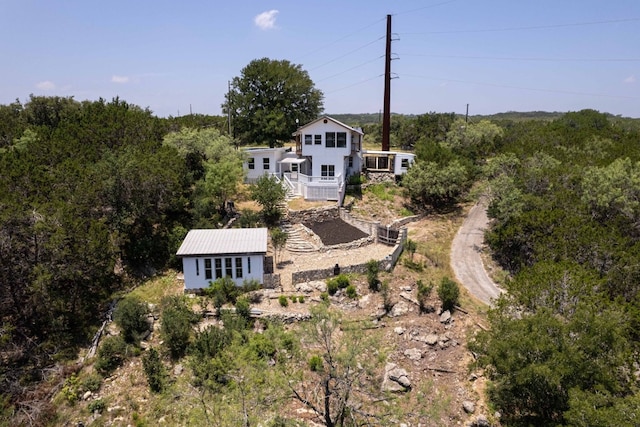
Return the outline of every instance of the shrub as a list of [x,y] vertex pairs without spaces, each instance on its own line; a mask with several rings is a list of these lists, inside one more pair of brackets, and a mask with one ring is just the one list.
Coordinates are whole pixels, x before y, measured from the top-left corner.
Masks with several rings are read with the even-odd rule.
[[415,253],[417,249],[417,243],[411,239],[407,239],[404,245],[404,249],[408,252],[412,261]]
[[453,281],[447,277],[444,277],[441,282],[438,288],[437,292],[440,299],[442,303],[443,310],[450,310],[454,308],[454,306],[458,304],[459,294],[459,288],[457,284]]
[[313,355],[309,360],[309,369],[313,372],[318,372],[322,370],[323,366],[323,362],[322,358],[318,355]]
[[249,323],[251,319],[251,307],[249,301],[246,297],[241,297],[237,299],[235,306],[236,315],[241,318],[247,323]]
[[254,354],[259,358],[266,359],[273,357],[276,353],[276,347],[274,342],[268,337],[264,334],[253,334],[250,340],[249,347]]
[[427,305],[427,301],[432,291],[433,287],[433,283],[431,282],[427,285],[422,282],[422,280],[417,280],[417,297],[419,305],[420,311],[422,313],[430,312],[434,309]]
[[291,297],[290,295],[290,298],[293,303],[297,303],[297,296],[292,295]]
[[409,269],[414,271],[419,272],[423,271],[424,267],[422,263],[420,262],[413,261],[412,259],[404,259],[403,261],[403,265]]
[[102,413],[106,407],[106,402],[102,399],[99,399],[89,402],[87,409],[88,408],[89,412],[93,413],[98,412],[98,413]]
[[378,261],[372,259],[366,263],[367,275],[367,281],[370,289],[374,291],[378,291],[379,289],[380,282],[378,278],[379,270],[379,265]]
[[357,297],[357,291],[356,287],[352,284],[350,284],[346,289],[346,294],[349,298],[353,299]]
[[327,280],[327,290],[330,295],[334,295],[338,289],[345,289],[350,285],[350,281],[348,276],[344,274],[340,274],[333,278]]
[[168,350],[172,358],[177,359],[184,355],[190,341],[192,330],[191,323],[198,320],[197,316],[185,303],[180,297],[174,298],[165,299],[163,302],[164,309],[163,310],[161,326],[161,335],[164,341],[164,344]]
[[62,388],[61,392],[67,402],[72,405],[80,398],[79,380],[76,374],[72,374],[69,378],[66,379]]
[[164,389],[165,379],[165,368],[161,361],[158,353],[154,348],[150,348],[142,359],[144,371],[151,391],[155,393],[159,393]]
[[325,303],[328,303],[329,301],[329,296],[328,292],[321,292],[320,297]]
[[94,366],[97,372],[104,377],[106,377],[110,374],[126,360],[128,353],[128,347],[124,340],[121,336],[108,336],[103,342],[98,351],[96,362]]
[[82,388],[87,391],[95,392],[99,390],[102,384],[102,378],[98,375],[94,373],[89,375],[83,380],[82,384]]
[[391,301],[388,282],[386,281],[380,285],[380,289],[383,301],[383,307],[386,313],[388,313],[393,307],[393,305]]
[[287,307],[288,305],[288,300],[286,296],[282,295],[280,295],[278,299],[279,303],[282,307]]
[[120,327],[123,338],[128,343],[138,343],[142,337],[149,329],[149,325],[147,321],[148,308],[146,304],[134,297],[128,297],[119,302],[114,313],[114,322]]
[[304,303],[305,301],[305,297],[303,295],[299,295],[301,296],[298,296],[298,302],[300,303]]

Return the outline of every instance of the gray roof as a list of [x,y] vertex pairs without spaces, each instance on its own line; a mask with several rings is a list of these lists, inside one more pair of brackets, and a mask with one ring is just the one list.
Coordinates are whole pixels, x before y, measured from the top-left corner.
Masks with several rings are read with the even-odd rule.
[[192,230],[188,233],[176,254],[178,256],[186,256],[207,255],[222,254],[267,253],[267,228],[242,228],[240,229],[196,229]]

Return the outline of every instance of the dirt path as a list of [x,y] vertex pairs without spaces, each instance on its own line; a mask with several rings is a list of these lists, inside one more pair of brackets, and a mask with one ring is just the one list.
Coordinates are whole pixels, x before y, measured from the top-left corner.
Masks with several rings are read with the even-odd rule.
[[451,252],[451,265],[458,281],[466,287],[471,294],[486,304],[492,305],[492,300],[498,297],[502,291],[489,277],[485,269],[481,256],[481,250],[484,238],[484,232],[488,224],[488,218],[486,212],[486,203],[481,201],[473,207],[453,240]]

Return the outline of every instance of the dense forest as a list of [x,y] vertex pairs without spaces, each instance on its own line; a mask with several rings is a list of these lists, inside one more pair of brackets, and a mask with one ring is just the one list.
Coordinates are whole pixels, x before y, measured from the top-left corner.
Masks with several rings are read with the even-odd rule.
[[[489,196],[489,214],[493,222],[486,239],[498,263],[510,273],[506,294],[490,314],[491,329],[478,335],[470,347],[491,380],[490,397],[506,425],[636,425],[638,412],[640,301],[640,127],[638,121],[587,110],[581,112],[499,116],[490,118],[472,117],[468,122],[452,113],[431,113],[414,116],[393,116],[392,147],[416,151],[418,161],[401,183],[416,208],[451,210],[475,188]],[[79,347],[88,344],[114,294],[135,285],[138,279],[175,264],[174,253],[189,227],[217,227],[225,221],[227,201],[233,198],[242,179],[242,158],[233,139],[227,135],[225,118],[194,115],[164,119],[119,99],[78,102],[70,98],[32,96],[27,102],[0,106],[0,405],[0,415],[11,413],[17,402],[41,399],[38,387],[53,364],[74,358]],[[363,127],[370,143],[378,143],[381,125],[362,115],[336,117],[351,125]]]

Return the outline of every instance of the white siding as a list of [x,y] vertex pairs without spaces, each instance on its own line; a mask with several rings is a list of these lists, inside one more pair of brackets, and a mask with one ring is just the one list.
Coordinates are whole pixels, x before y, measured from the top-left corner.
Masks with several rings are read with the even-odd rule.
[[[243,255],[231,254],[229,255],[212,255],[193,257],[183,257],[184,286],[186,290],[194,290],[207,288],[211,282],[215,281],[216,277],[216,273],[215,258],[221,259],[222,269],[222,275],[225,276],[225,259],[230,257],[232,273],[231,276],[237,286],[241,286],[245,280],[255,280],[263,284],[263,277],[264,255]],[[211,271],[211,279],[206,279],[205,264],[205,259],[211,259],[212,266]],[[240,258],[242,261],[242,278],[237,277],[235,258]]]
[[[272,174],[278,172],[277,167],[278,162],[285,156],[286,148],[249,148],[245,150],[246,159],[243,165],[244,169],[248,172],[246,178],[247,182],[253,182],[266,173],[267,174]],[[249,169],[249,159],[253,159],[254,169]],[[268,159],[269,168],[267,169],[264,168],[264,159]]]

